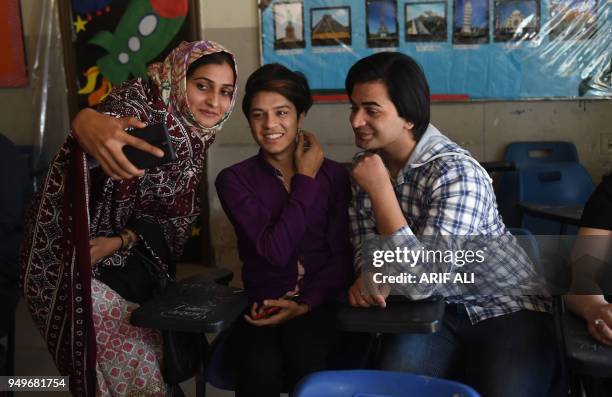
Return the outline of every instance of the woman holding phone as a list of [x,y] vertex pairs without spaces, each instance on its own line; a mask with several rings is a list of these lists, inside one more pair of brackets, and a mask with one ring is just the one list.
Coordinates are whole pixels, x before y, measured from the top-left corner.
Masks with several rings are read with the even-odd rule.
[[348,206],[351,195],[348,171],[339,164],[324,158],[322,148],[313,134],[300,130],[306,115],[312,104],[312,97],[305,77],[278,64],[268,64],[258,69],[248,79],[241,108],[248,120],[252,136],[260,148],[258,154],[221,171],[216,180],[217,192],[223,207],[235,229],[240,257],[243,263],[242,276],[251,304],[250,309],[233,329],[230,340],[237,377],[237,396],[278,396],[284,388],[292,389],[299,379],[312,372],[326,369],[334,337],[334,301],[345,295],[352,277],[352,257],[348,229]]
[[[217,43],[206,41],[180,43],[163,62],[151,65],[148,70],[149,80],[134,79],[116,88],[97,110],[107,116],[85,111],[74,121],[75,128],[57,154],[27,216],[25,238],[21,255],[21,281],[25,298],[33,317],[45,339],[61,374],[70,376],[70,391],[76,395],[166,395],[168,391],[160,370],[162,355],[161,337],[159,331],[130,326],[130,314],[138,305],[151,297],[155,283],[153,274],[174,274],[173,261],[178,259],[199,212],[199,187],[204,165],[204,157],[216,134],[230,114],[235,100],[237,74],[233,55]],[[176,153],[176,160],[128,175],[117,166],[113,151],[98,143],[90,144],[100,125],[112,120],[114,116],[119,126],[142,127],[159,123],[165,124]],[[118,137],[159,155],[164,153],[121,131]],[[80,144],[102,164],[102,169],[84,153]]]

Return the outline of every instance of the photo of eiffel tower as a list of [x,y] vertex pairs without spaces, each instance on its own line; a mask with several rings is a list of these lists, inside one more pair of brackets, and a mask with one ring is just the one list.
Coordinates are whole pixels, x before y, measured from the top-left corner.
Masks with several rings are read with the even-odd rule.
[[366,20],[367,42],[368,47],[394,47],[398,46],[397,4],[394,0],[366,0]]

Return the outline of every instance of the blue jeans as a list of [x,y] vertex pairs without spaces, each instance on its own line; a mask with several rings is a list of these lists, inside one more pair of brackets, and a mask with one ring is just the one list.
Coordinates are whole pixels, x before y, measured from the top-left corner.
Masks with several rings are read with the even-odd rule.
[[559,354],[557,348],[552,315],[525,310],[485,320],[472,326],[463,305],[448,305],[441,330],[433,334],[400,334],[383,336],[379,365],[381,369],[410,372],[429,376],[453,379],[467,384],[475,389],[484,397],[539,397],[564,395],[562,391],[564,386],[560,374]]

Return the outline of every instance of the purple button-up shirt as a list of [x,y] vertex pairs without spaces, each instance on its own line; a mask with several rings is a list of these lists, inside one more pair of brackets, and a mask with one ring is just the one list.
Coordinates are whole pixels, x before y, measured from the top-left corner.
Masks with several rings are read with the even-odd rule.
[[348,207],[351,195],[348,171],[336,162],[326,159],[314,179],[301,174],[294,174],[289,193],[277,175],[278,171],[259,154],[221,171],[215,182],[218,195],[224,209],[236,231],[239,255],[243,265],[242,274],[244,285],[252,302],[278,298],[295,289],[297,280],[298,259],[304,268],[305,274],[299,283],[300,301],[309,304],[312,309],[324,302],[344,297],[352,279],[352,250],[349,239]]

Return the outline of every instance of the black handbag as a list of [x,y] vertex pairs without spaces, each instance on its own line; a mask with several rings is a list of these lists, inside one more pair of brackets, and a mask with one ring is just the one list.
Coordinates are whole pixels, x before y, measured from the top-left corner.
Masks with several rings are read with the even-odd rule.
[[[202,349],[201,342],[204,335],[201,334],[167,330],[162,330],[163,346],[163,359],[161,369],[162,375],[166,383],[173,384],[177,384],[189,379],[194,376],[199,366],[202,359]],[[176,281],[170,278],[168,274],[159,269],[158,265],[149,258],[148,255],[139,248],[134,248],[131,253],[138,256],[138,260],[144,265],[155,284],[156,294],[160,294],[167,288]]]

